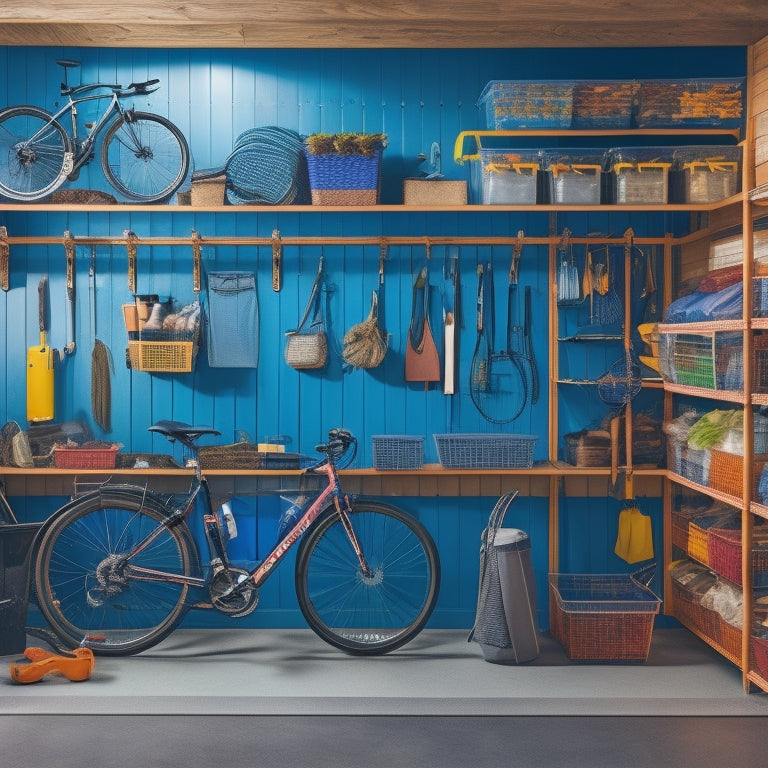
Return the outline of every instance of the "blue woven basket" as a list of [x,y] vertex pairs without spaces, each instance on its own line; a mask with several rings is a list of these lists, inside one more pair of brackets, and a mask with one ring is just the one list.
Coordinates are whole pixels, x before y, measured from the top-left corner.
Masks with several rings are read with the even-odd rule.
[[318,155],[305,152],[313,204],[326,205],[330,204],[365,205],[375,204],[378,200],[379,181],[382,151],[377,148],[372,156],[327,154]]

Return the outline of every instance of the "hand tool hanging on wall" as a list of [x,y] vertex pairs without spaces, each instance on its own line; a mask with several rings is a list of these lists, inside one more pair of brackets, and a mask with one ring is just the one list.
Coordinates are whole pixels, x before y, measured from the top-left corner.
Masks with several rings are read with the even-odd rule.
[[66,342],[62,354],[62,361],[65,355],[72,355],[75,351],[75,243],[71,234],[68,230],[64,232],[64,242],[66,258],[66,276],[67,308],[66,327],[67,325]]
[[441,371],[439,356],[429,323],[429,292],[428,271],[426,265],[420,271],[414,283],[413,290],[411,322],[408,330],[405,361],[405,380],[409,382],[424,382],[426,390],[431,382],[440,381]]
[[449,246],[446,253],[444,265],[444,361],[443,388],[444,394],[451,395],[455,393],[455,381],[456,377],[455,362],[457,355],[457,346],[459,337],[456,332],[457,326],[457,311],[459,304],[459,251],[457,246]]
[[[530,397],[532,403],[538,399],[538,373],[534,361],[529,354],[530,345],[528,339],[529,323],[524,322],[521,327],[519,320],[517,289],[519,282],[519,266],[524,240],[524,233],[521,229],[513,249],[508,278],[506,346],[508,353],[523,376],[523,403]],[[530,288],[526,287],[526,298],[530,297]]]
[[95,269],[96,261],[96,246],[91,244],[91,252],[89,270],[89,306],[93,347],[91,359],[91,408],[94,421],[106,432],[111,432],[111,368],[109,351],[105,344],[97,338],[96,325]]
[[[485,419],[496,424],[509,423],[518,417],[524,408],[526,400],[526,390],[525,371],[517,356],[510,353],[509,349],[495,351],[494,342],[494,319],[495,315],[492,265],[488,263],[482,271],[478,267],[478,278],[483,282],[479,291],[478,310],[478,344],[470,378],[470,393],[474,404]],[[509,323],[507,323],[505,342],[509,341]],[[484,346],[487,350],[485,361],[482,360]],[[486,337],[484,342],[480,336]]]
[[27,419],[31,422],[48,421],[54,419],[54,350],[47,344],[47,323],[46,319],[47,307],[48,275],[42,277],[38,285],[38,308],[40,337],[39,344],[29,347],[27,351]]
[[9,289],[9,245],[7,239],[7,230],[5,226],[0,226],[0,289],[7,292]]

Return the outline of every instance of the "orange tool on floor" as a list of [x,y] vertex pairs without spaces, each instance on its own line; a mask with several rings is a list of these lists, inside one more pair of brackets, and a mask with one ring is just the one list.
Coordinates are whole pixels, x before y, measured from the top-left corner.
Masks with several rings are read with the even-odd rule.
[[93,651],[87,648],[78,648],[66,654],[55,654],[38,647],[30,647],[25,650],[24,655],[30,663],[13,663],[9,664],[11,680],[18,683],[32,683],[40,681],[44,676],[50,673],[58,673],[72,681],[84,681],[91,677],[95,663]]

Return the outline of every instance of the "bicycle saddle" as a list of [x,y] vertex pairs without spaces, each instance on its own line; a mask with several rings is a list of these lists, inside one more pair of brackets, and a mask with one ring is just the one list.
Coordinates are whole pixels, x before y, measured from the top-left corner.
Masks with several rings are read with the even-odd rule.
[[163,435],[172,442],[176,440],[188,446],[193,446],[195,441],[200,437],[207,434],[216,435],[222,434],[217,430],[210,427],[202,427],[192,426],[182,422],[170,420],[161,420],[148,428],[148,431],[158,433]]

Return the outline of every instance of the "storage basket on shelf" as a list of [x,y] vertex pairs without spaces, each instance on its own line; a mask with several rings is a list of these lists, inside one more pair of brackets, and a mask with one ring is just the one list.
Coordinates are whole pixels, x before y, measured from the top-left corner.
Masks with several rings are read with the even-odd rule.
[[[725,621],[720,614],[703,606],[700,601],[700,597],[688,590],[684,584],[673,578],[672,583],[672,600],[674,614],[682,623],[697,630],[701,634],[718,645],[726,656],[736,663],[740,664],[741,654],[741,630]],[[715,577],[711,576],[713,585]]]
[[572,122],[574,85],[572,81],[559,80],[545,81],[509,80],[494,80],[487,83],[476,104],[485,120],[486,128],[490,130],[543,129],[569,129]]
[[708,485],[711,461],[711,454],[709,449],[695,449],[687,447],[682,449],[680,460],[680,467],[679,474],[683,477],[691,481],[701,485]]
[[534,444],[538,439],[538,435],[494,434],[465,434],[458,433],[454,434],[434,434],[440,464],[447,468],[474,468],[478,469],[519,468],[529,468],[533,466],[533,452]]
[[713,331],[694,334],[674,334],[672,360],[674,371],[674,380],[677,384],[708,389],[733,390],[743,389],[742,336],[740,332]]
[[190,202],[192,206],[200,207],[211,206],[224,206],[227,178],[225,168],[217,168],[197,171],[192,174]]
[[415,435],[380,435],[372,437],[372,445],[373,467],[378,470],[417,470],[423,467],[423,447],[424,437]]
[[564,435],[564,440],[566,456],[566,461],[573,466],[582,467],[603,467],[610,466],[611,458],[611,440],[610,433],[604,430],[585,430]]
[[[714,527],[709,532],[709,565],[715,572],[736,584],[742,587],[742,529],[725,529]],[[751,562],[752,582],[753,586],[762,587],[768,586],[768,533],[755,529],[752,538]]]
[[[708,485],[713,489],[737,498],[741,498],[743,485],[742,475],[743,471],[743,456],[713,448],[711,452],[709,479]],[[752,475],[752,494],[756,494],[759,478],[768,460],[768,453],[753,456],[754,460]]]
[[752,649],[754,660],[754,667],[764,679],[768,680],[768,637],[757,636],[753,634],[751,639]]
[[655,615],[659,612],[661,601],[652,591],[634,579],[630,574],[586,575],[560,574],[549,574],[550,604],[550,628],[553,635],[563,646],[569,659],[596,662],[645,662],[649,652]]
[[312,204],[320,206],[365,206],[378,204],[379,195],[382,152],[386,144],[386,136],[382,134],[312,134],[304,141]]
[[111,469],[115,467],[117,454],[121,445],[115,444],[106,445],[100,442],[96,442],[91,444],[87,443],[74,447],[66,446],[55,446],[54,451],[54,463],[57,468],[78,469]]

